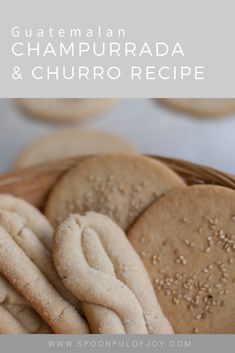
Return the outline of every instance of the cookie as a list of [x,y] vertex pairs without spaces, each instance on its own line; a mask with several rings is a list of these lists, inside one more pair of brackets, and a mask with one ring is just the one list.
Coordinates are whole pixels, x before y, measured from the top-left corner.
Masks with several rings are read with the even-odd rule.
[[[75,332],[89,332],[86,324],[81,316],[74,308],[74,306],[79,310],[80,306],[79,302],[62,284],[54,267],[51,254],[51,243],[53,230],[46,218],[36,209],[31,205],[25,201],[10,195],[0,194],[0,225],[2,241],[0,260],[0,270],[8,280],[18,291],[32,306],[45,320],[52,329],[63,334],[63,327],[68,333]],[[55,300],[51,302],[46,299],[47,293],[52,298]],[[35,281],[35,276],[37,282],[39,282],[38,286],[34,283],[30,281],[31,277]],[[51,310],[55,310],[55,313],[50,316]],[[61,309],[63,311],[63,315],[57,312]],[[69,323],[70,316],[74,326]],[[4,247],[8,249],[4,253]],[[27,282],[27,288],[23,286]],[[60,320],[57,321],[57,313]],[[63,320],[65,320],[65,326],[63,326]],[[50,310],[47,308],[50,304]],[[25,272],[23,269],[25,265]]]
[[22,199],[13,196],[8,194],[0,194],[0,210],[10,211],[15,213],[22,217],[27,225],[39,239],[43,243],[45,247],[49,250],[51,249],[52,241],[53,229],[48,221],[41,212],[29,203]]
[[146,271],[140,259],[128,241],[122,230],[106,216],[92,212],[83,216],[71,215],[62,222],[56,230],[54,235],[53,254],[55,264],[58,272],[63,282],[82,302],[84,312],[88,320],[93,333],[114,334],[123,334],[172,333],[171,326],[163,314],[155,296],[154,291]]
[[130,144],[120,137],[108,133],[82,130],[78,129],[72,129],[74,130],[61,131],[53,133],[41,138],[25,149],[16,161],[15,166],[17,168],[27,167],[50,161],[66,158],[84,155],[91,155],[108,153],[127,152],[134,152],[134,148]]
[[69,98],[65,99],[17,99],[20,106],[25,112],[31,116],[51,122],[64,122],[81,121],[85,119],[102,113],[111,108],[114,104],[116,100],[110,99],[74,99]]
[[136,250],[140,254],[154,286],[159,302],[164,313],[172,325],[175,333],[235,333],[235,304],[234,300],[235,268],[235,191],[223,187],[208,185],[187,187],[170,193],[149,207],[128,232],[128,238]]
[[227,115],[235,112],[235,99],[194,99],[173,99],[169,98],[167,99],[163,99],[160,101],[171,107],[184,112],[198,116],[218,116]]
[[43,332],[45,333],[49,333],[52,331],[50,329],[37,314],[22,296],[20,296],[14,288],[0,275],[0,312],[1,310],[0,318],[1,316],[0,325],[0,333],[39,333]]
[[73,306],[62,297],[51,284],[47,278],[27,255],[17,243],[13,240],[12,233],[10,234],[0,225],[0,271],[14,287],[31,305],[35,310],[45,321],[52,329],[56,333],[88,333],[89,331],[86,323]]
[[108,215],[111,218],[125,230],[129,227],[144,210],[147,207],[155,200],[164,194],[177,188],[184,186],[182,179],[162,163],[153,159],[147,157],[131,154],[114,154],[94,157],[80,163],[66,174],[55,186],[50,195],[45,208],[45,214],[52,224],[56,225],[72,212],[82,214],[88,211],[94,211]]
[[64,298],[77,308],[76,309],[80,312],[80,304],[76,298],[74,298],[72,294],[68,292],[59,279],[53,264],[51,252],[52,248],[52,244],[53,228],[43,214],[31,204],[22,199],[6,194],[0,194],[0,224],[10,233],[17,243],[34,262],[43,273]]
[[65,299],[73,305],[79,309],[80,305],[78,301],[63,285],[59,278],[54,266],[52,259],[51,253],[41,242],[33,232],[27,225],[22,217],[13,212],[5,211],[0,210],[0,224],[11,236],[18,245],[24,252],[34,263],[38,268],[47,278],[50,282],[61,295]]

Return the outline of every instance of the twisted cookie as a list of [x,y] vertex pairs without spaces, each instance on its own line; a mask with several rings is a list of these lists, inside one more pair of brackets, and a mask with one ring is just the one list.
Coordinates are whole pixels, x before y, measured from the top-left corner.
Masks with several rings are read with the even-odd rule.
[[1,316],[0,325],[0,333],[40,333],[42,332],[47,333],[51,332],[50,328],[46,325],[37,313],[36,313],[25,299],[19,295],[17,291],[0,275],[0,318]]
[[80,304],[76,298],[65,288],[60,279],[56,271],[53,263],[51,254],[43,244],[26,224],[23,218],[13,212],[3,211],[0,210],[0,224],[11,236],[14,240],[22,249],[25,253],[48,279],[51,283],[65,299],[75,306],[80,308]]
[[[73,305],[79,305],[78,300],[64,287],[59,278],[54,267],[50,251],[47,249],[51,247],[51,241],[52,229],[43,215],[32,206],[26,202],[8,195],[0,195],[0,271],[8,280],[31,305],[56,333],[87,333],[88,329],[86,323],[76,310]],[[36,217],[39,213],[40,217]],[[8,211],[1,209],[8,209]]]
[[73,306],[63,299],[61,295],[54,288],[43,274],[18,245],[14,241],[5,229],[0,225],[0,270],[9,281],[27,300],[38,313],[45,320],[55,333],[87,333],[88,329],[85,323]]
[[51,254],[53,229],[48,221],[41,212],[32,205],[24,200],[8,194],[0,194],[0,225],[6,228],[8,232],[14,238],[16,242],[34,262],[64,298],[77,308],[79,312],[81,311],[80,304],[78,300],[63,286],[54,267]]
[[15,213],[22,217],[27,225],[34,233],[49,251],[51,248],[53,232],[53,228],[45,217],[41,213],[41,212],[29,203],[22,199],[13,196],[8,194],[0,194],[0,210],[10,211]]
[[166,333],[172,333],[172,328],[162,312],[156,298],[150,281],[142,263],[120,228],[106,216],[91,212],[83,216],[71,215],[56,229],[53,250],[54,261],[58,272],[65,285],[83,302],[82,306],[93,333],[125,333],[129,334]]

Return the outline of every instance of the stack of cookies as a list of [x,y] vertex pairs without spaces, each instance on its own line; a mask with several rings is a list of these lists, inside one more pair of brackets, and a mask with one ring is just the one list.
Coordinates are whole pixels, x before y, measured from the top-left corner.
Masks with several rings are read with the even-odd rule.
[[10,195],[0,195],[0,333],[90,333],[123,334],[193,333],[235,333],[235,310],[235,191],[222,187],[211,185],[187,186],[181,178],[164,164],[154,159],[129,153],[121,153],[86,158],[64,175],[56,184],[48,197],[43,214],[25,201]]

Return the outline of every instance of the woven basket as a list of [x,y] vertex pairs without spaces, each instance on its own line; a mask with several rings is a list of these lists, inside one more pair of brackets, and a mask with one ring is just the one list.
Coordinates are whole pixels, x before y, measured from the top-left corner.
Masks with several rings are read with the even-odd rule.
[[[61,176],[79,162],[80,162],[90,157],[77,157],[53,162],[34,167],[24,169],[14,172],[0,175],[0,193],[10,193],[16,196],[18,196],[30,202],[39,208],[43,207],[46,199],[51,189]],[[221,172],[211,168],[176,159],[159,157],[157,156],[149,156],[152,158],[156,158],[160,160],[177,173],[185,180],[188,185],[197,184],[213,184],[235,189],[235,177],[231,175]]]

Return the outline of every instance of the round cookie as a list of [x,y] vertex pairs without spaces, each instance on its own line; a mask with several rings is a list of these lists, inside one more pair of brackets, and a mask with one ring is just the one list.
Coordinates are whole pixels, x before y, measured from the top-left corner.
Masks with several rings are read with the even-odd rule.
[[38,118],[53,122],[63,122],[80,121],[88,117],[94,116],[103,112],[111,108],[114,104],[116,100],[110,99],[77,99],[67,98],[65,99],[18,99],[18,103],[23,110],[30,115]]
[[52,224],[56,225],[71,213],[76,213],[83,214],[89,211],[94,211],[108,215],[111,218],[125,230],[130,226],[143,211],[147,207],[155,200],[164,194],[174,189],[184,186],[184,183],[180,177],[162,163],[153,159],[147,157],[131,154],[114,154],[98,156],[80,163],[74,168],[69,171],[56,185],[50,195],[45,210],[46,215]]
[[49,161],[82,155],[89,155],[122,152],[134,152],[134,148],[130,144],[120,137],[107,133],[96,131],[74,129],[72,130],[61,131],[53,133],[41,138],[25,149],[16,161],[15,166],[18,168],[35,165]]
[[161,308],[173,327],[175,333],[235,333],[235,302],[234,298],[235,286],[235,191],[223,187],[208,185],[186,187],[168,194],[146,210],[129,231],[128,238],[136,250],[140,254],[154,286]]
[[172,99],[162,99],[161,102],[172,107],[182,111],[188,113],[198,116],[218,116],[227,115],[235,112],[235,99],[195,99],[197,98],[189,99]]

